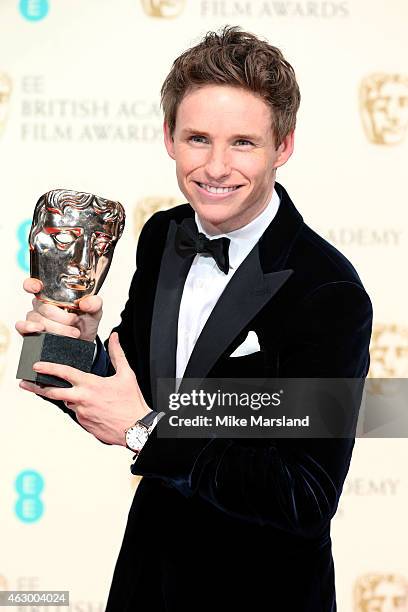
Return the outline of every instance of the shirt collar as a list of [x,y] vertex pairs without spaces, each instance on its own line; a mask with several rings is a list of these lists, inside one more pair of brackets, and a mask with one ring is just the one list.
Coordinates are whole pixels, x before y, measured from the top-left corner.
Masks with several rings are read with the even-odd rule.
[[195,221],[199,232],[203,233],[210,239],[214,238],[227,237],[231,240],[229,250],[230,268],[237,268],[246,256],[258,241],[277,213],[280,203],[280,199],[275,189],[274,189],[269,203],[261,213],[246,225],[238,229],[225,233],[214,236],[208,235],[203,228],[197,213],[195,213]]

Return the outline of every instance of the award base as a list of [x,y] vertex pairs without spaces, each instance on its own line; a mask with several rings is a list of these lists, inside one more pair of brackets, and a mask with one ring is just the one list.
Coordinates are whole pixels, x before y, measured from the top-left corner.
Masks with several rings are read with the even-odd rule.
[[93,342],[68,337],[49,333],[34,333],[24,336],[23,344],[19,363],[16,378],[21,379],[45,386],[68,387],[72,386],[69,382],[57,377],[45,374],[35,372],[32,368],[33,364],[39,361],[51,362],[70,366],[88,373],[91,371],[95,347]]

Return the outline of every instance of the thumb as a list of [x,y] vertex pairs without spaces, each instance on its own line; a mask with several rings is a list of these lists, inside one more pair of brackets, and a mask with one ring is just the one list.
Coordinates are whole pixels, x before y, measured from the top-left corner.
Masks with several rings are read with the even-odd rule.
[[43,284],[41,280],[35,278],[29,277],[24,280],[23,287],[26,292],[34,294],[38,293],[42,290],[43,286]]
[[124,352],[121,346],[119,340],[118,332],[114,332],[110,335],[108,348],[109,350],[109,354],[112,363],[115,369],[117,374],[121,373],[125,370],[130,368]]
[[78,304],[80,310],[85,313],[92,314],[96,314],[102,311],[102,298],[98,296],[89,296],[80,300]]

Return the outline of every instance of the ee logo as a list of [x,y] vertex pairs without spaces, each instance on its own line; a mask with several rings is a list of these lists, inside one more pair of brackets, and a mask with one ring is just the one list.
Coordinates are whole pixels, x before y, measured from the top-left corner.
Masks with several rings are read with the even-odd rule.
[[26,470],[19,473],[15,482],[15,488],[18,494],[18,498],[15,507],[15,511],[18,518],[25,523],[32,523],[40,519],[44,510],[44,506],[40,496],[44,487],[44,480],[39,472],[32,470]]
[[49,5],[48,0],[20,0],[19,5],[19,9],[22,16],[29,21],[38,21],[46,17],[48,13],[49,9]]
[[17,232],[17,238],[19,243],[19,247],[17,254],[17,261],[20,268],[25,272],[29,272],[30,268],[30,256],[28,244],[28,238],[32,222],[30,218],[22,222],[18,227]]

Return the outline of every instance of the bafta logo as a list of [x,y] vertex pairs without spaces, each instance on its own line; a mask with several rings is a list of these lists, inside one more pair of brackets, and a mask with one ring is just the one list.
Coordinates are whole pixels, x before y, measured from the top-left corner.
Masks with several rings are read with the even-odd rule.
[[179,15],[182,11],[184,7],[185,0],[142,0],[142,5],[147,15],[152,17],[165,18],[173,18]]
[[0,381],[2,379],[7,361],[6,360],[6,353],[9,345],[10,339],[10,334],[8,328],[4,324],[0,322]]
[[158,211],[171,208],[179,204],[176,198],[170,197],[159,197],[152,196],[141,199],[137,203],[134,214],[134,231],[136,239],[138,238],[143,226],[152,215]]
[[408,583],[406,579],[401,576],[394,574],[377,574],[373,573],[360,576],[355,583],[353,600],[354,604],[353,608],[354,612],[408,612]]
[[394,145],[402,142],[406,134],[408,126],[408,77],[397,74],[374,73],[363,79],[360,88],[359,97],[361,117],[365,133],[370,141],[375,144],[386,145]]
[[396,324],[374,324],[370,348],[370,369],[368,374],[367,389],[370,394],[389,395],[397,392],[398,381],[391,379],[403,379],[408,377],[408,328],[403,327]]
[[4,129],[6,123],[8,111],[10,95],[11,95],[12,86],[10,78],[4,73],[0,73],[0,136]]

